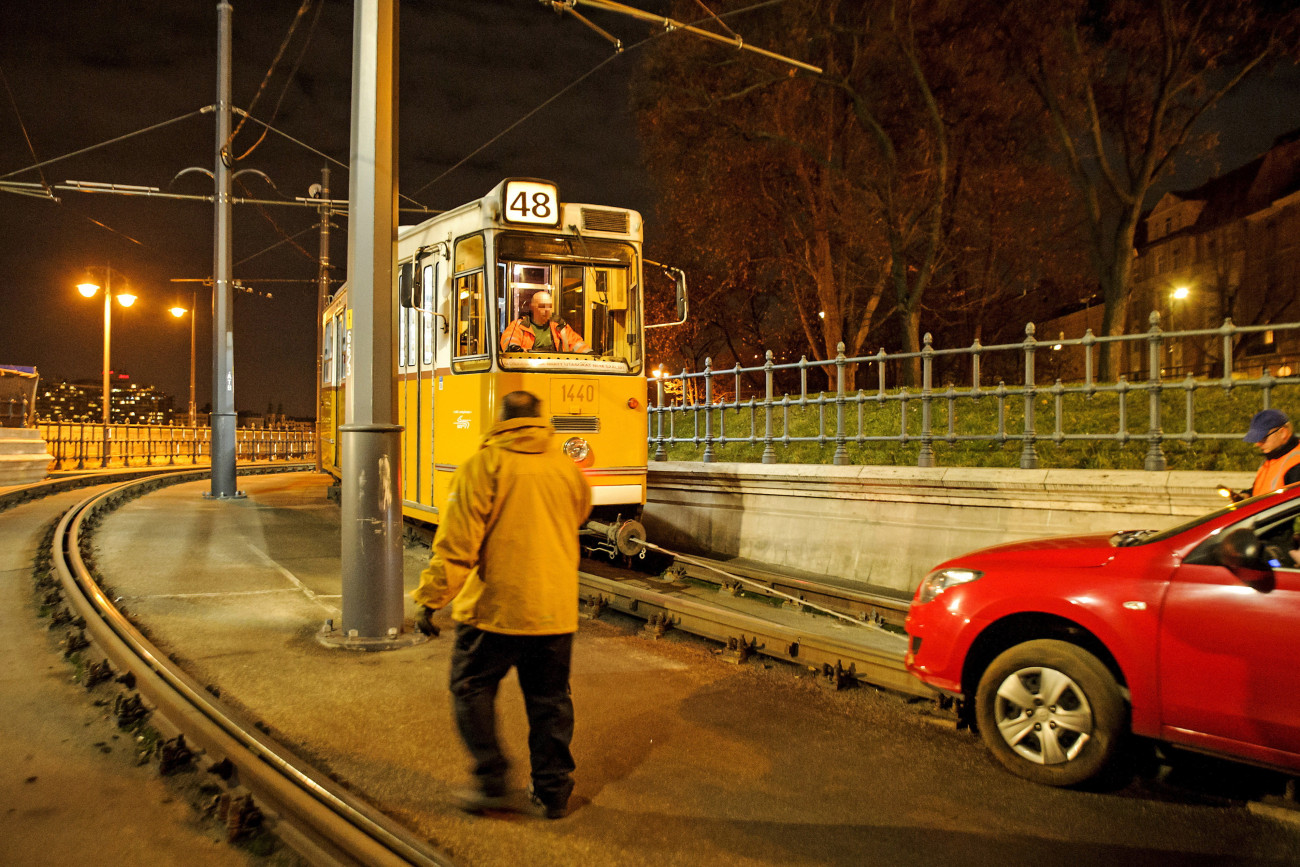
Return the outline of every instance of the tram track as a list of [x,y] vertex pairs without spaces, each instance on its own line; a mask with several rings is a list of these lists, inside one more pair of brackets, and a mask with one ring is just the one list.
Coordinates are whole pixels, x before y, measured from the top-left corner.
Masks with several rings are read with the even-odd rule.
[[[799,579],[784,579],[767,572],[765,581],[744,577],[716,562],[693,557],[659,579],[631,571],[610,568],[588,559],[580,572],[581,603],[587,616],[598,616],[606,608],[646,620],[646,632],[659,636],[672,628],[722,643],[726,657],[740,663],[752,655],[760,655],[811,668],[828,687],[839,688],[854,683],[864,683],[916,697],[937,698],[937,694],[906,671],[903,661],[907,638],[900,631],[885,625],[895,619],[901,624],[898,605],[889,608],[890,619],[860,611],[877,612],[892,600],[876,599],[868,606],[861,594]],[[816,598],[819,611],[788,600],[791,595],[761,586],[768,581]],[[768,601],[742,606],[739,602],[744,595],[766,596]],[[825,616],[825,609],[842,612],[840,621]],[[691,584],[706,585],[702,593],[690,594]],[[714,576],[707,580],[694,577],[710,571]]]
[[83,655],[105,660],[131,694],[117,703],[137,703],[148,711],[150,725],[168,737],[159,753],[199,758],[227,784],[225,804],[255,805],[279,838],[313,864],[390,864],[447,865],[451,861],[409,830],[349,792],[204,687],[176,665],[129,621],[94,575],[89,559],[91,533],[104,514],[125,500],[162,485],[194,480],[207,474],[205,470],[155,475],[144,481],[128,481],[81,501],[59,518],[50,544],[51,568],[71,617],[84,622],[83,632],[73,634],[69,647],[90,642]]

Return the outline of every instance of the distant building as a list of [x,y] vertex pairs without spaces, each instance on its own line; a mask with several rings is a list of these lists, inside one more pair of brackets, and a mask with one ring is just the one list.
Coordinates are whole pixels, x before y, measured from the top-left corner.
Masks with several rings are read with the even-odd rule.
[[[43,380],[36,399],[37,418],[48,421],[63,421],[102,422],[103,382],[85,380],[74,382],[55,380]],[[128,374],[114,374],[111,384],[111,421],[116,424],[172,424],[174,418],[173,397],[153,386],[144,386],[131,382]]]
[[[1266,154],[1193,190],[1166,193],[1145,217],[1136,246],[1130,326],[1147,328],[1143,318],[1151,310],[1159,311],[1166,331],[1217,327],[1229,316],[1237,326],[1300,321],[1300,134],[1298,130],[1278,139]],[[1277,374],[1283,366],[1295,370],[1300,353],[1300,333],[1264,331],[1244,339],[1233,352],[1237,371],[1259,374],[1266,365]],[[1171,374],[1203,374],[1222,364],[1221,340],[1203,337],[1169,349]]]
[[[1131,282],[1133,287],[1124,330],[1130,334],[1149,330],[1149,313],[1158,311],[1162,330],[1175,331],[1217,328],[1229,317],[1238,326],[1300,321],[1300,129],[1276,139],[1270,150],[1255,160],[1191,190],[1165,193],[1138,225]],[[1275,375],[1291,375],[1300,370],[1300,333],[1263,331],[1239,339],[1233,350],[1234,370],[1243,375],[1259,375],[1266,366]],[[1222,339],[1214,335],[1166,342],[1163,372],[1167,376],[1217,374],[1223,370]],[[1101,304],[1089,301],[1061,311],[1040,325],[1036,337],[1041,342],[1082,337],[1087,326],[1100,336]],[[1147,378],[1147,347],[1128,344],[1119,368],[1131,378]],[[1082,378],[1081,353],[1074,350],[1061,378]]]

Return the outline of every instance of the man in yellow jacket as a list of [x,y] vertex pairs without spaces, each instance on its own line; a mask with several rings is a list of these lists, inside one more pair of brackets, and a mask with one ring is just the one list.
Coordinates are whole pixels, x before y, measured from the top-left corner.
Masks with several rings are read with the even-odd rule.
[[528,715],[532,798],[550,819],[566,816],[574,766],[570,748],[574,718],[569,686],[572,640],[578,624],[578,533],[591,508],[590,486],[577,466],[555,446],[553,428],[540,417],[540,400],[529,392],[515,391],[503,397],[502,419],[490,429],[478,451],[455,472],[432,547],[431,558],[412,597],[424,608],[421,622],[427,626],[431,612],[450,602],[456,627],[449,680],[457,728],[473,759],[477,790],[460,797],[460,806],[471,813],[511,807],[506,785],[507,763],[497,740],[494,704],[499,683],[512,667],[516,668]]

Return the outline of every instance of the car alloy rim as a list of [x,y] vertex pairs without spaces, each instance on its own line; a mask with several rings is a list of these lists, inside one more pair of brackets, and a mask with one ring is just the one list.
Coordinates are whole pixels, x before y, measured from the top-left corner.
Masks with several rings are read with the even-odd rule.
[[1068,676],[1057,670],[1045,667],[1025,667],[1009,675],[998,688],[995,702],[994,717],[1001,736],[1012,750],[1025,759],[1036,764],[1049,765],[1066,763],[1075,759],[1090,739],[1094,728],[1092,711],[1083,690]]

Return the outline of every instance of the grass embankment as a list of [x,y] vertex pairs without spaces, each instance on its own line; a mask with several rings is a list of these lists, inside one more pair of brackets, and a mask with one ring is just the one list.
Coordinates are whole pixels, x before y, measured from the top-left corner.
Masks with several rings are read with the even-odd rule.
[[[1058,413],[1056,396],[1045,390],[1035,398],[1034,425],[1038,438],[1035,446],[1039,468],[1143,469],[1149,446],[1147,439],[1113,440],[1052,440],[1058,426],[1062,435],[1114,436],[1120,432],[1120,409],[1124,407],[1124,432],[1145,438],[1149,425],[1149,397],[1146,391],[1131,390],[1126,393],[1062,394]],[[1227,391],[1217,386],[1197,388],[1192,394],[1192,428],[1198,436],[1188,437],[1187,389],[1170,382],[1161,394],[1162,446],[1169,470],[1254,471],[1259,463],[1258,448],[1240,441],[1252,415],[1264,406],[1260,389],[1240,386]],[[1019,467],[1023,448],[1024,396],[1008,394],[1002,402],[1006,440],[947,442],[950,415],[955,436],[989,436],[998,434],[999,400],[991,389],[980,397],[958,396],[951,405],[944,392],[936,392],[931,405],[931,426],[936,467]],[[915,392],[906,400],[906,441],[853,442],[856,437],[899,437],[903,414],[898,392],[887,392],[883,403],[870,392],[861,407],[851,399],[844,412],[849,464],[916,466],[921,447],[922,402]],[[820,409],[825,423],[819,426],[818,406],[788,407],[790,437],[816,437],[824,430],[825,442],[779,442],[786,432],[782,406],[773,409],[772,429],[777,463],[831,464],[835,450],[836,407],[833,394],[826,394],[827,404]],[[716,442],[724,423],[728,439],[748,439],[751,435],[751,410],[743,405],[741,410],[712,410],[715,461],[760,463],[764,447],[765,415],[761,406],[752,412],[755,442]],[[704,412],[697,413],[700,444],[680,443],[668,445],[668,460],[697,461],[703,456]],[[1269,404],[1290,413],[1300,411],[1300,386],[1273,387]],[[678,440],[696,435],[695,412],[673,412]],[[1206,434],[1229,434],[1230,439],[1204,439]],[[652,433],[658,435],[658,418],[653,418]],[[670,435],[666,418],[663,435]],[[651,439],[652,459],[657,444]]]

